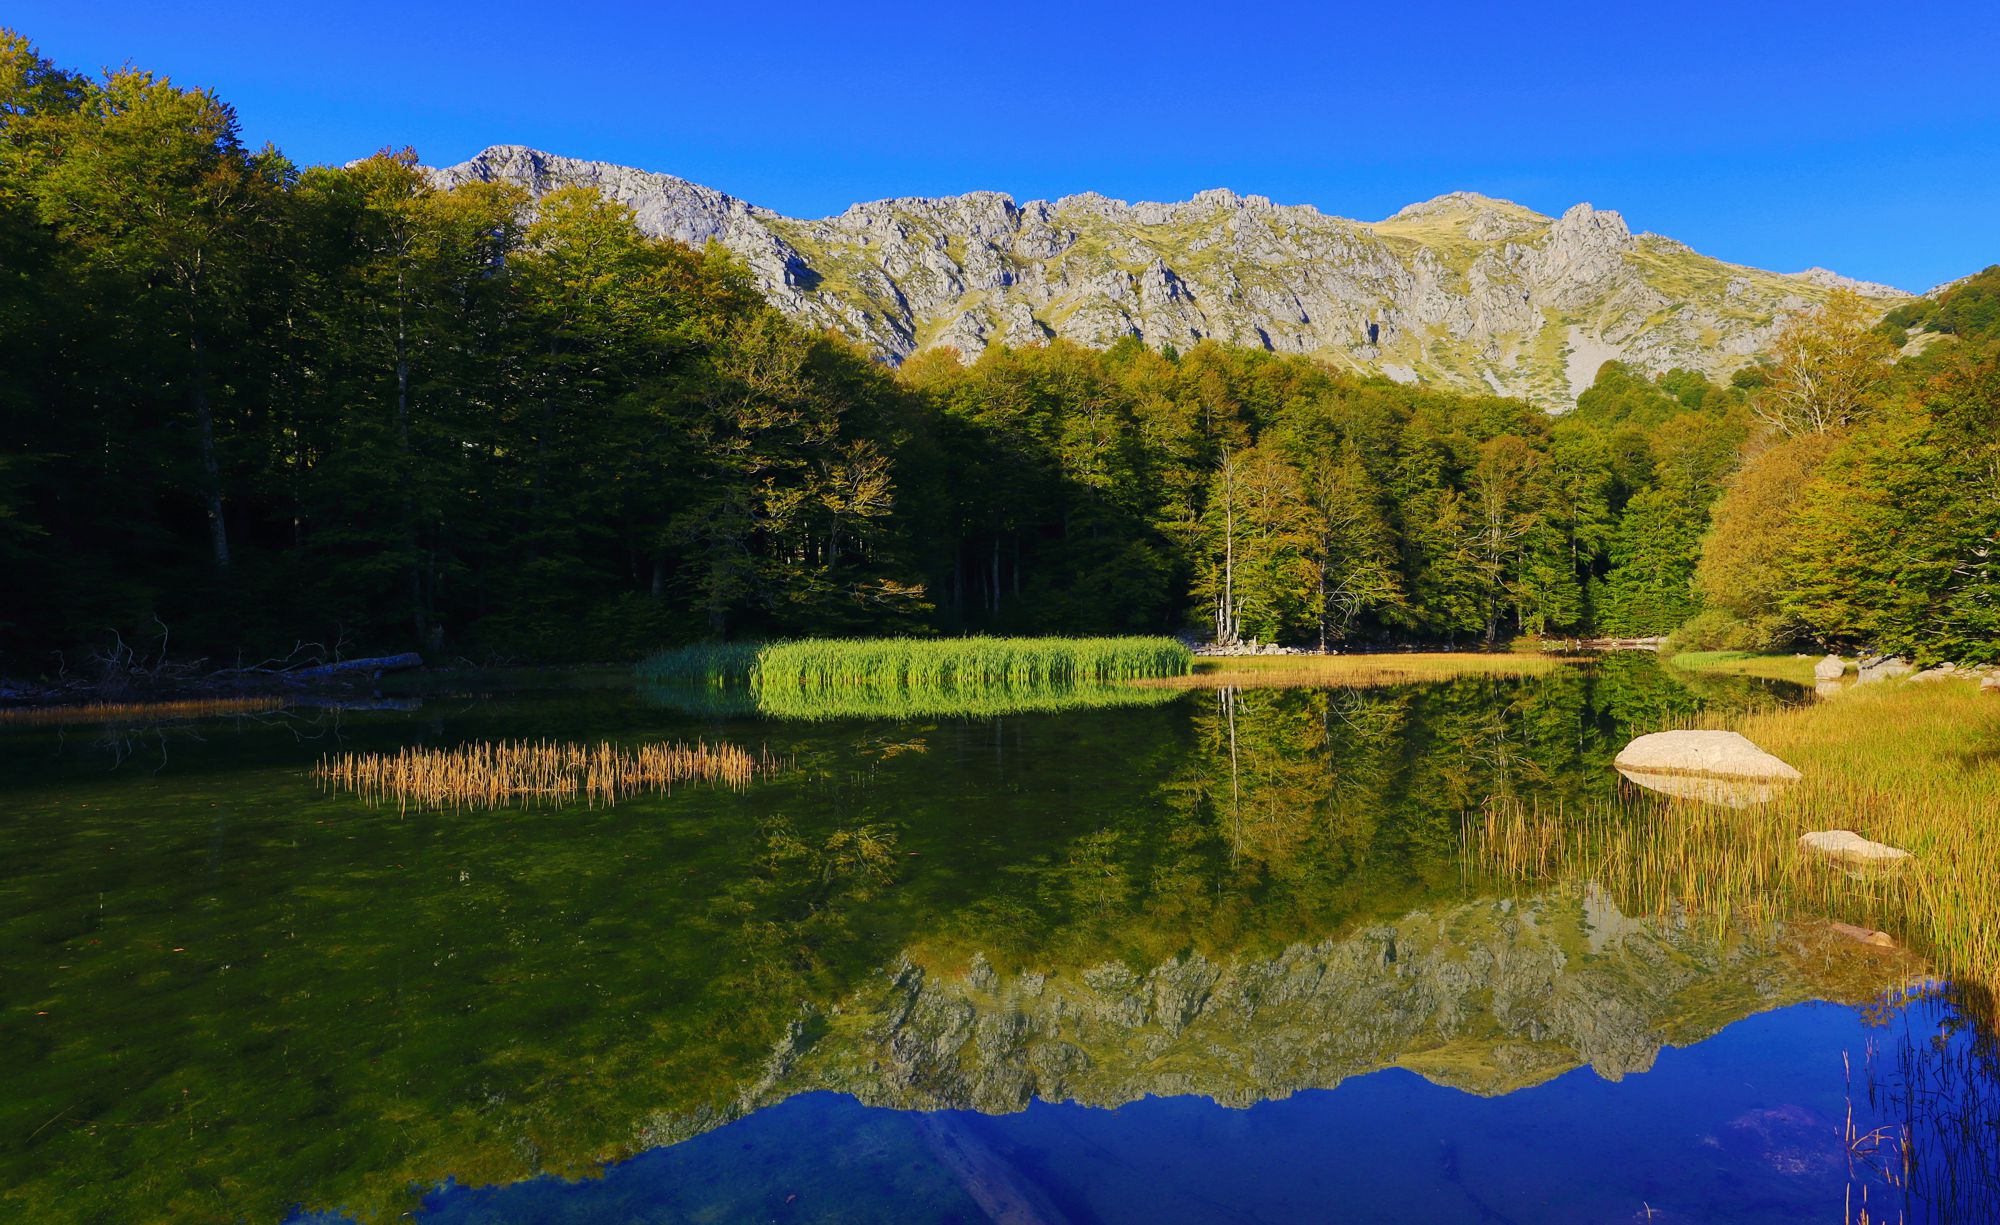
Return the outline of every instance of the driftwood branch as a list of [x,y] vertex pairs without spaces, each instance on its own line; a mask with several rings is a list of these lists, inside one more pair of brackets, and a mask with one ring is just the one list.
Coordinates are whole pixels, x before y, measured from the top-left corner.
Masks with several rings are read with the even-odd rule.
[[324,679],[343,675],[366,674],[422,667],[422,657],[415,653],[404,653],[398,655],[350,660],[287,671],[280,675],[288,681]]

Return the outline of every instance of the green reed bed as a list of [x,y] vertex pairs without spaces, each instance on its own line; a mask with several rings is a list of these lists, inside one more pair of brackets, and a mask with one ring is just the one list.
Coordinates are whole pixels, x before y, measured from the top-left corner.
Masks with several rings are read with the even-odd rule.
[[751,681],[762,691],[782,686],[804,690],[849,688],[959,690],[982,685],[1048,685],[1098,683],[1187,674],[1193,666],[1193,655],[1181,642],[1165,637],[1057,638],[1006,638],[970,637],[951,639],[823,639],[773,644],[760,651]]

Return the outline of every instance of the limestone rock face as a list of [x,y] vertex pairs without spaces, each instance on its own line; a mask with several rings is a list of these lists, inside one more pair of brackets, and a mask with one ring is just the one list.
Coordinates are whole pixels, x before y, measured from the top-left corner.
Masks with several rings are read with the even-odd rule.
[[1852,831],[1851,830],[1813,831],[1801,836],[1799,842],[1802,849],[1845,863],[1867,866],[1895,864],[1909,858],[1909,852],[1867,839]]
[[1841,657],[1834,655],[1827,655],[1815,664],[1814,673],[1816,680],[1835,680],[1842,676],[1846,669],[1846,663]]
[[1677,730],[1648,734],[1634,739],[1614,758],[1614,764],[1622,771],[1705,776],[1744,780],[1795,781],[1801,777],[1797,770],[1734,731]]
[[[567,158],[516,146],[497,146],[460,165],[430,171],[441,186],[475,180],[516,182],[535,197],[561,186],[587,185],[632,208],[642,229],[695,245],[718,241],[745,263],[772,304],[810,326],[836,329],[896,362],[924,348],[951,347],[969,358],[990,344],[1023,345],[1058,337],[1098,347],[1132,336],[1152,345],[1186,347],[1206,337],[1288,353],[1310,353],[1358,370],[1567,407],[1605,360],[1621,359],[1649,372],[1682,365],[1724,379],[1758,352],[1785,317],[1822,301],[1843,278],[1821,271],[1784,275],[1721,263],[1668,238],[1631,232],[1619,214],[1580,203],[1556,219],[1502,200],[1461,192],[1409,207],[1380,222],[1354,221],[1218,188],[1179,203],[1127,203],[1092,193],[1023,204],[997,192],[865,202],[822,220],[786,217],[674,176]],[[1908,295],[1854,282],[1885,310]]]

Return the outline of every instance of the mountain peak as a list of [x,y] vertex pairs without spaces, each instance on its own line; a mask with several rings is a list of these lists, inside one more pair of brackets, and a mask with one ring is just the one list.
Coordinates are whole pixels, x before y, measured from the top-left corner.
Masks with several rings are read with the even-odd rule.
[[1449,216],[1475,216],[1482,213],[1493,212],[1516,215],[1546,222],[1549,218],[1514,202],[1467,190],[1459,190],[1441,194],[1430,199],[1405,206],[1386,220],[1383,224]]

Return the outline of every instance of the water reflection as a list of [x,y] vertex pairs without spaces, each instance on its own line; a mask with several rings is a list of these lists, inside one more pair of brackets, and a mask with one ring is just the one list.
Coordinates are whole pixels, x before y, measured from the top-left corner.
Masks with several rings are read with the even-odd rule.
[[[1396,1068],[1479,1093],[1517,1092],[1583,1064],[1623,1076],[1752,1013],[1806,999],[1863,999],[1900,972],[1873,952],[1788,933],[1711,933],[1620,912],[1602,897],[1499,897],[1463,875],[1459,822],[1495,794],[1578,801],[1615,785],[1609,762],[1631,727],[1715,701],[1775,701],[1764,688],[1694,693],[1644,659],[1525,680],[1490,679],[1372,691],[1144,692],[1141,706],[966,717],[950,710],[776,721],[723,706],[663,709],[620,698],[561,696],[520,703],[429,701],[421,712],[347,712],[307,740],[286,727],[212,726],[154,773],[117,769],[84,745],[38,733],[0,739],[0,825],[14,868],[0,888],[0,937],[12,951],[0,998],[0,1183],[30,1219],[280,1219],[300,1206],[390,1220],[441,1181],[497,1186],[543,1174],[576,1178],[642,1150],[757,1122],[797,1097],[834,1089],[886,1107],[1018,1109],[1044,1097],[1113,1104],[1170,1092],[1245,1105]],[[399,815],[314,791],[305,773],[322,752],[544,736],[595,741],[718,738],[765,747],[793,768],[744,793],[695,788],[615,808]],[[822,1194],[876,1160],[821,1150],[811,1166]]]
[[[1990,1168],[1960,1165],[1959,1198],[1916,1192],[1911,1180],[1941,1174],[1942,1162],[1908,1174],[1868,1137],[1897,1129],[1897,1101],[1871,1097],[1860,1064],[1867,1050],[1975,1057],[1948,1017],[1920,1008],[1883,1017],[1803,1003],[1756,1015],[1692,1049],[1663,1051],[1652,1073],[1612,1083],[1582,1069],[1500,1097],[1465,1094],[1396,1069],[1230,1111],[1194,1097],[1150,1097],[1113,1110],[1043,1101],[1000,1115],[956,1111],[917,1113],[865,1106],[841,1094],[804,1094],[680,1146],[652,1151],[587,1183],[536,1182],[494,1190],[451,1189],[431,1199],[423,1218],[439,1222],[608,1218],[642,1223],[694,1220],[1159,1222],[1336,1220],[1346,1222],[1861,1221],[1914,1222],[1992,1220],[1991,1148],[1957,1140],[1957,1153]],[[1852,1053],[1858,1074],[1850,1084],[1841,1075],[1841,1054]]]
[[890,685],[808,691],[776,686],[754,689],[742,684],[655,683],[640,686],[640,700],[655,708],[704,717],[761,716],[765,718],[810,721],[877,719],[995,718],[1012,715],[1157,706],[1172,703],[1176,693],[1117,683],[1037,682],[918,688]]
[[1750,780],[1717,776],[1636,770],[1621,766],[1616,769],[1620,776],[1637,787],[1672,798],[1690,799],[1705,803],[1740,809],[1768,802],[1776,796],[1780,784],[1764,780]]

